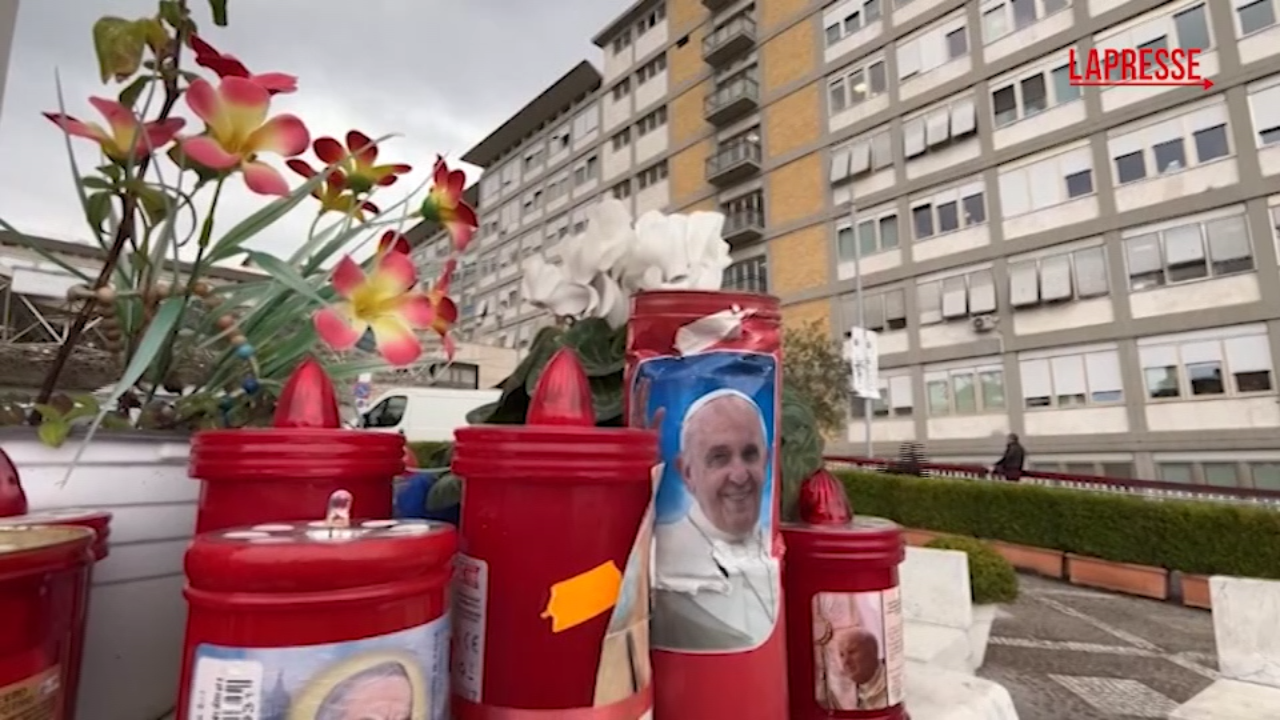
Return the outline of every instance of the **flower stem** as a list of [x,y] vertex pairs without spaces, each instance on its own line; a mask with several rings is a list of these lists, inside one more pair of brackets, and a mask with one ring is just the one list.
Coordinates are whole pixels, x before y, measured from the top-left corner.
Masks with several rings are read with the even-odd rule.
[[[72,323],[43,382],[36,399],[37,404],[47,404],[57,386],[58,380],[88,322],[95,300],[91,298],[83,302]],[[112,244],[103,260],[103,265],[91,288],[95,290],[106,285],[114,272],[124,248],[134,239],[134,219],[138,209],[138,199],[135,193],[126,193],[123,204],[122,220],[116,231]],[[177,71],[183,43],[183,31],[178,31],[174,44],[173,63],[174,71],[165,80],[165,98],[157,120],[168,120],[181,94]],[[139,161],[139,176],[143,176],[152,158],[148,155]],[[32,425],[40,423],[40,413],[34,412],[31,416]],[[185,15],[187,0],[178,0],[179,6]]]

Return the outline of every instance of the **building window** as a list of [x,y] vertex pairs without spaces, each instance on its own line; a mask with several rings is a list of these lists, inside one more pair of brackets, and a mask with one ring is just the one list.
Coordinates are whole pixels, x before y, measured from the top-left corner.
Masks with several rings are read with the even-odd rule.
[[1184,221],[1177,225],[1154,231],[1139,231],[1126,233],[1125,243],[1130,290],[1137,291],[1195,280],[1253,271],[1254,267],[1248,223],[1242,209],[1228,215],[1206,220]]
[[897,48],[897,69],[900,83],[915,76],[922,75],[967,55],[969,49],[965,13],[961,11],[953,14],[923,31],[914,35],[910,38],[899,42]]
[[[1207,52],[1213,49],[1213,41],[1210,33],[1203,2],[1188,7],[1175,14],[1152,13],[1140,24],[1128,29],[1098,37],[1094,44],[1101,50],[1135,48],[1139,50],[1178,49],[1196,49]],[[1117,67],[1111,74],[1111,80],[1120,80],[1124,68]],[[1104,86],[1101,90],[1105,92],[1116,86]]]
[[841,19],[829,19],[825,28],[826,45],[830,47],[861,29],[881,19],[882,8],[881,4],[882,0],[865,0],[860,5],[856,5]]
[[1109,293],[1109,282],[1104,247],[1098,246],[1045,256],[1035,259],[1009,262],[1010,302],[1015,309],[1033,307],[1043,304],[1059,303],[1105,296]]
[[742,196],[731,199],[722,203],[720,211],[726,216],[727,224],[740,223],[755,223],[760,226],[764,226],[764,211],[763,192],[758,190]]
[[1004,217],[1011,218],[1053,207],[1074,199],[1093,194],[1094,186],[1092,171],[1092,150],[1086,145],[1010,169],[1000,169],[999,174],[999,185],[1002,210]]
[[630,92],[631,88],[630,78],[627,77],[618,82],[612,89],[612,96],[614,101],[620,101],[626,97]]
[[598,105],[593,104],[576,116],[573,121],[573,129],[575,136],[581,139],[588,135],[597,131],[599,127],[599,109]]
[[837,248],[839,261],[853,261],[860,253],[862,257],[898,248],[900,244],[897,211],[889,210],[859,213],[858,222],[858,240],[856,246],[853,233],[847,219],[837,224]]
[[996,311],[996,297],[993,273],[989,268],[920,283],[917,287],[920,321],[921,325],[934,324],[949,320],[992,313]]
[[979,180],[931,194],[929,197],[912,200],[913,235],[917,241],[985,224],[987,220],[983,182]]
[[[881,292],[863,293],[862,328],[880,332],[900,330],[907,328],[907,318],[905,304],[905,291],[901,289],[894,289]],[[857,293],[849,293],[840,297],[839,304],[842,322],[846,330],[858,326]]]
[[662,161],[641,171],[638,176],[639,189],[644,189],[654,185],[661,181],[666,180],[668,176],[668,164],[666,160]]
[[722,286],[726,290],[742,292],[768,293],[767,262],[766,256],[761,255],[734,263],[727,267],[724,272]]
[[666,17],[666,12],[665,5],[660,5],[651,11],[636,24],[636,38],[640,37],[649,30],[653,28]]
[[829,102],[829,113],[835,114],[856,106],[869,98],[884,94],[887,90],[887,74],[885,62],[881,56],[872,60],[864,61],[842,71],[828,82]]
[[574,186],[580,186],[594,180],[598,179],[599,175],[599,164],[598,157],[593,155],[589,157],[575,168],[573,172],[574,182]]
[[652,60],[639,68],[636,73],[636,77],[637,85],[641,85],[652,79],[667,69],[667,59],[665,53],[656,57]]
[[1089,352],[1080,352],[1020,360],[1020,375],[1025,407],[1029,409],[1040,408],[1056,408],[1061,409],[1099,405],[1109,405],[1123,402],[1123,387],[1118,353],[1114,348]]
[[1154,400],[1171,399],[1186,399],[1204,396],[1218,397],[1267,393],[1273,391],[1272,364],[1268,334],[1263,326],[1252,326],[1218,331],[1200,332],[1162,338],[1139,339],[1139,355],[1147,397]]
[[569,125],[565,125],[552,132],[549,143],[549,149],[551,153],[555,153],[569,149],[571,142],[571,133]]
[[1108,148],[1115,165],[1117,186],[1160,175],[1174,173],[1228,156],[1231,152],[1227,122],[1227,109],[1224,102],[1217,103],[1138,129],[1119,134],[1108,140]]
[[979,367],[926,371],[924,376],[929,415],[936,417],[955,415],[970,415],[1003,412],[1006,407],[1003,383],[1003,369],[998,365],[993,364]]
[[1003,127],[1081,98],[1081,88],[1071,84],[1069,62],[1059,62],[1055,67],[1038,69],[1032,72],[1020,74],[1016,79],[1003,83],[994,83],[997,87],[991,94],[995,127]]
[[630,128],[625,128],[611,137],[612,148],[615,152],[620,150],[627,146],[630,142]]
[[1280,490],[1280,462],[1249,463],[1249,471],[1252,481],[1252,485],[1255,489],[1274,490]]
[[1009,34],[1028,27],[1053,14],[1070,7],[1070,0],[999,0],[983,4],[982,10],[984,42],[988,44]]
[[1280,144],[1280,74],[1250,87],[1249,94],[1249,102],[1257,146],[1262,147]]
[[1276,6],[1276,0],[1236,0],[1236,10],[1240,33],[1240,38],[1268,28],[1276,24],[1277,11]]
[[637,135],[642,136],[666,124],[668,117],[666,106],[662,106],[640,118],[636,123]]
[[632,37],[629,29],[621,33],[613,40],[612,49],[614,55],[620,54],[622,52],[631,45]]
[[541,144],[527,153],[524,158],[524,170],[529,171],[541,167],[545,160],[546,156],[546,146]]
[[631,181],[628,179],[617,184],[611,189],[613,196],[617,199],[621,200],[631,197]]
[[[886,377],[882,375],[879,380],[880,397],[872,403],[874,417],[909,417],[913,414],[914,396],[913,382],[910,375],[897,375]],[[860,419],[864,417],[866,404],[862,398],[852,398],[851,413],[853,418]]]
[[973,136],[976,132],[976,117],[974,97],[963,97],[935,106],[917,117],[904,121],[903,127],[904,139],[904,156],[909,159],[917,157],[931,151],[937,151],[951,144]]
[[847,145],[832,150],[830,180],[833,184],[893,166],[893,152],[890,131],[885,128],[875,130],[856,139]]
[[567,173],[560,173],[547,182],[545,203],[550,203],[563,197],[568,193],[569,185],[569,177]]

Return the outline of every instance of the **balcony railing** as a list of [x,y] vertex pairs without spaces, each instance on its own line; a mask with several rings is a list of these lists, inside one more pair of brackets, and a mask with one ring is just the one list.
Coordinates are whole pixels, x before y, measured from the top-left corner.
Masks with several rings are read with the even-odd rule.
[[703,58],[709,65],[719,66],[749,51],[756,44],[756,24],[750,17],[740,16],[714,31],[703,40]]
[[722,234],[723,239],[732,246],[737,246],[756,241],[763,237],[764,229],[764,213],[760,210],[750,209],[727,212]]
[[735,0],[702,0],[702,5],[712,12],[716,12],[725,8],[732,4]]
[[[1122,494],[1156,500],[1190,500],[1249,504],[1280,509],[1280,491],[1261,489],[1192,485],[1153,480],[1127,479],[1027,470],[1021,474],[1020,483],[1084,491]],[[989,467],[920,462],[913,469],[923,476],[960,480],[1006,482],[1003,478],[992,474]],[[873,471],[894,471],[900,465],[900,461],[852,456],[826,456],[825,462],[827,469],[857,469]]]
[[742,76],[721,85],[706,99],[705,108],[706,119],[713,124],[722,125],[735,121],[758,107],[759,103],[759,85],[753,78]]
[[706,160],[706,177],[709,182],[722,187],[738,182],[759,172],[762,160],[761,144],[758,138],[748,136],[731,141],[717,150],[715,154]]

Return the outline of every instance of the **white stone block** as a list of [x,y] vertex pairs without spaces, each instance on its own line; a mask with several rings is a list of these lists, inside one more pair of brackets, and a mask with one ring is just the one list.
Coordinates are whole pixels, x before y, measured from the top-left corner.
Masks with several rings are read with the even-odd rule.
[[1256,684],[1225,679],[1216,681],[1189,701],[1180,706],[1169,715],[1170,720],[1280,720],[1280,689]]
[[906,668],[906,709],[912,720],[1018,720],[1018,715],[1009,692],[996,682],[908,661]]
[[908,547],[899,571],[903,608],[903,616],[906,621],[917,621],[966,630],[973,624],[971,592],[967,555],[961,551]]
[[973,608],[973,623],[968,630],[969,665],[974,673],[981,668],[985,661],[985,654],[989,642],[991,630],[996,616],[997,607],[993,605],[980,605]]
[[[1280,581],[1216,576],[1210,579],[1211,600],[1219,669],[1224,678],[1262,685],[1280,689],[1280,621]],[[1280,708],[1275,713],[1275,717],[1280,718]]]
[[910,661],[933,667],[961,673],[972,674],[971,651],[968,634],[966,630],[919,622],[904,622],[904,643],[905,657]]

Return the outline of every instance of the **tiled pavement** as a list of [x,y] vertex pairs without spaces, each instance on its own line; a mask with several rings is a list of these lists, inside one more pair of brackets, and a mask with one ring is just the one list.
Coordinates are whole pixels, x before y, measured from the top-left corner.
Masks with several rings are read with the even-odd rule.
[[1167,717],[1168,713],[1209,685],[1217,674],[1211,613],[1154,601],[1088,590],[1036,577],[1022,576],[1022,594],[1017,602],[1000,610],[994,625],[985,664],[978,674],[1003,684],[1011,692],[1021,720],[1132,720]]

